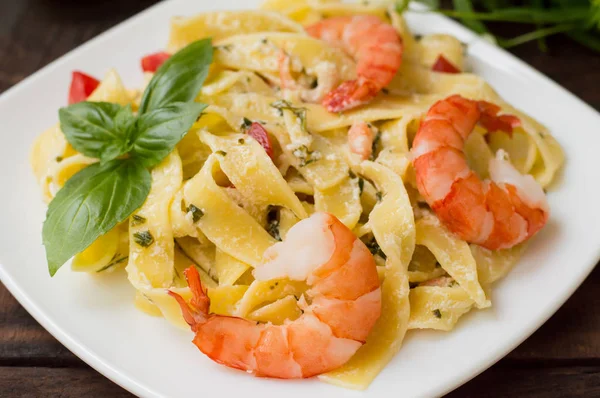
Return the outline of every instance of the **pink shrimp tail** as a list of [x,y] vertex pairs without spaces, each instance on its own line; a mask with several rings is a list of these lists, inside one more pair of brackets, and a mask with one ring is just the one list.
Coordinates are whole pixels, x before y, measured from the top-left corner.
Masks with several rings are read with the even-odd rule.
[[201,282],[199,274],[195,267],[192,265],[187,268],[184,272],[187,281],[193,296],[189,304],[178,294],[170,290],[167,293],[177,301],[181,309],[185,321],[193,328],[197,325],[204,323],[207,318],[210,305],[210,300],[207,295],[204,287]]
[[322,105],[330,112],[339,112],[368,102],[377,95],[378,89],[368,82],[362,84],[357,80],[350,80],[341,84],[335,89],[329,92],[322,100]]
[[521,126],[521,122],[520,119],[513,115],[497,115],[501,110],[500,106],[484,101],[477,101],[477,106],[480,112],[479,124],[486,129],[489,133],[497,131],[507,132],[512,138],[513,129]]

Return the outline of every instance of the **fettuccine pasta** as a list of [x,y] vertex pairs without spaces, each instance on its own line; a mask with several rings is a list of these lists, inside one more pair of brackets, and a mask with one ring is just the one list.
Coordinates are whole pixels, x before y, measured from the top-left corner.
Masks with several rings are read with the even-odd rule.
[[[353,389],[365,389],[400,349],[407,331],[419,329],[451,330],[465,313],[491,307],[490,286],[510,271],[525,248],[523,241],[490,249],[492,238],[501,226],[487,227],[487,243],[465,238],[441,214],[451,194],[438,200],[426,179],[434,174],[418,162],[442,143],[418,153],[413,144],[422,138],[433,111],[455,96],[478,106],[484,116],[510,124],[510,128],[481,119],[473,133],[464,138],[464,156],[475,179],[497,180],[498,173],[490,164],[508,158],[519,175],[530,175],[543,189],[552,183],[564,160],[561,148],[543,125],[505,101],[480,77],[465,71],[464,45],[452,36],[442,34],[414,36],[393,6],[312,0],[295,1],[267,0],[261,10],[215,12],[173,19],[165,58],[199,39],[212,37],[214,54],[208,77],[195,100],[209,105],[173,151],[151,170],[151,190],[141,208],[74,257],[71,270],[101,275],[123,269],[136,292],[135,305],[141,310],[184,328],[191,322],[168,290],[188,302],[199,293],[189,286],[183,271],[193,263],[210,301],[209,313],[245,319],[275,328],[307,321],[315,309],[317,275],[302,280],[286,274],[258,278],[271,250],[293,239],[313,215],[332,214],[369,251],[378,276],[381,313],[365,341],[354,339],[356,354],[318,376],[322,381]],[[401,63],[389,76],[388,82],[357,104],[328,95],[342,82],[363,80],[364,66],[340,43],[315,34],[315,27],[341,17],[358,24],[357,15],[393,30],[385,49],[401,45]],[[99,160],[75,151],[57,124],[40,135],[32,149],[31,164],[45,201],[50,202],[73,175]],[[128,105],[135,111],[142,106],[142,90],[127,90],[115,70],[110,71],[86,100]],[[459,72],[454,74],[435,69],[441,57]],[[146,71],[148,82],[154,71]]]

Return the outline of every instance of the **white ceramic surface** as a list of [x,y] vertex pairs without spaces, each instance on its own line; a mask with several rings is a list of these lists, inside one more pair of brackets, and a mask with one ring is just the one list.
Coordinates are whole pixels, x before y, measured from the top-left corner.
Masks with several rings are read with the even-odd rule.
[[600,115],[550,80],[507,53],[477,38],[465,28],[440,16],[420,14],[408,15],[409,24],[418,33],[443,32],[454,34],[467,43],[471,64],[476,72],[484,77],[507,99],[547,125],[565,149],[567,160],[560,185],[549,195],[552,212],[549,224],[533,241],[526,254],[508,277],[496,285],[492,295],[493,307],[485,311],[475,311],[464,317],[453,332],[409,332],[402,350],[364,393],[344,390],[314,380],[286,381],[259,379],[216,365],[200,353],[191,343],[191,332],[175,329],[162,319],[149,317],[135,309],[132,302],[134,292],[122,275],[98,278],[70,272],[66,266],[53,279],[48,276],[41,239],[41,228],[45,209],[28,163],[29,151],[35,136],[57,121],[57,109],[65,104],[71,70],[79,69],[101,77],[109,67],[116,67],[129,86],[141,84],[140,57],[161,48],[167,43],[169,17],[217,9],[254,8],[258,2],[242,0],[198,1],[173,0],[159,4],[100,36],[43,69],[0,96],[0,185],[2,189],[0,197],[0,278],[25,308],[64,345],[100,372],[130,391],[141,396],[169,397],[231,395],[245,396],[252,392],[268,397],[397,396],[404,398],[438,396],[455,388],[489,367],[530,335],[560,307],[594,267],[600,255],[600,211],[598,205],[600,173]]

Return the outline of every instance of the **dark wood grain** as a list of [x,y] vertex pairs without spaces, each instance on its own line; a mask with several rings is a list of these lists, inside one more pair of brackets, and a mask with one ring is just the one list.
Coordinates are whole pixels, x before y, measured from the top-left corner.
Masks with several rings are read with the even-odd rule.
[[[600,304],[600,269],[594,271],[568,302],[536,333],[496,365],[449,395],[451,397],[482,397],[530,396],[537,397],[589,397],[600,396],[600,312],[596,311]],[[69,0],[0,1],[0,93],[53,60],[119,22],[155,3],[155,0],[85,1]],[[123,397],[131,395],[86,365],[48,334],[17,302],[0,283],[0,396]],[[558,36],[549,40],[550,50],[547,54],[539,51],[535,43],[515,48],[513,53],[577,95],[596,109],[600,109],[600,55]],[[515,33],[510,26],[496,26],[496,32],[508,36]]]

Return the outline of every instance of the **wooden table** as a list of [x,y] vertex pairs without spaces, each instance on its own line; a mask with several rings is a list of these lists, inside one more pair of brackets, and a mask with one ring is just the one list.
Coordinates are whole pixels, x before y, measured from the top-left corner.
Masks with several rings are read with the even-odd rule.
[[[453,397],[477,397],[534,396],[545,397],[576,396],[583,397],[600,396],[600,293],[600,269],[596,269],[565,305],[536,333],[504,359],[481,375],[449,395]],[[0,2],[0,93],[43,66],[110,27],[156,2],[152,0],[84,1],[21,0]],[[92,369],[62,346],[36,322],[0,283],[0,396],[123,397],[131,395]],[[514,49],[515,54],[577,95],[600,111],[600,56],[565,39],[555,38],[550,41],[551,52],[544,54],[539,51],[534,43]],[[511,27],[498,27],[507,35],[511,35]]]

